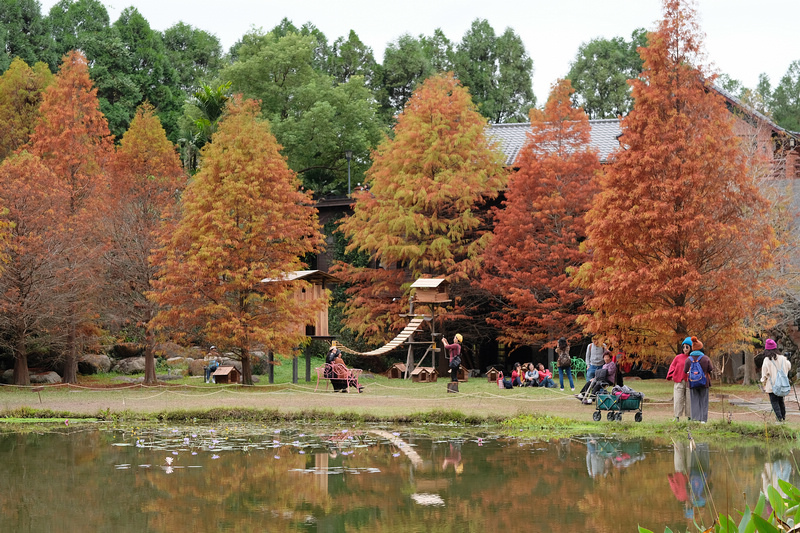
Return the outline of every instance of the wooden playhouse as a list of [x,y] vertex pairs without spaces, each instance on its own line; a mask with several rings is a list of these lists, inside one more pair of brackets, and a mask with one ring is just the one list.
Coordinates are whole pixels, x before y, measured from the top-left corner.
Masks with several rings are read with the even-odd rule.
[[387,371],[387,377],[390,379],[404,379],[406,370],[406,363],[396,363]]
[[411,374],[412,382],[429,383],[436,382],[438,378],[438,373],[436,369],[432,367],[417,367]]

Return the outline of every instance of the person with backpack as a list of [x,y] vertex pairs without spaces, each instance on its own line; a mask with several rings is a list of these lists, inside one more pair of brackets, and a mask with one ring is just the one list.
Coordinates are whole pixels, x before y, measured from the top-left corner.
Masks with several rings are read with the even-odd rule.
[[568,377],[571,390],[575,391],[574,384],[571,368],[570,345],[565,337],[561,337],[558,341],[556,349],[558,371],[559,375],[560,390],[564,392],[564,381],[563,379],[565,372]]
[[461,334],[457,333],[454,337],[454,340],[452,344],[448,344],[447,340],[443,336],[442,342],[448,354],[448,365],[450,369],[451,378],[451,382],[458,382],[458,373],[461,363],[461,345],[463,338]]
[[692,341],[689,336],[682,342],[682,352],[676,355],[669,368],[666,379],[674,381],[673,392],[673,400],[674,420],[679,421],[681,416],[685,416],[691,420],[690,404],[691,406],[690,390],[688,384],[688,374],[684,371],[685,363],[692,349]]
[[713,369],[713,364],[710,358],[703,353],[703,343],[695,336],[691,337],[692,349],[688,356],[684,365],[684,371],[687,375],[690,392],[690,411],[692,420],[697,421],[703,424],[707,423],[708,413],[709,392],[711,376]]
[[761,381],[764,391],[768,393],[772,407],[778,422],[784,421],[786,412],[784,398],[791,389],[788,379],[788,374],[791,368],[791,362],[783,355],[778,353],[776,342],[772,339],[767,339],[765,343],[764,359],[762,365],[762,372]]

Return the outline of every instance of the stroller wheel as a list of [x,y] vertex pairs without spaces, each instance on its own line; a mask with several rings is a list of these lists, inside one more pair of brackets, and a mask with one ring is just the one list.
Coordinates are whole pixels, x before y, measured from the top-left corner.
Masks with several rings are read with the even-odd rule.
[[614,421],[615,419],[615,414],[613,411],[609,411],[607,414],[607,420],[610,421]]
[[593,420],[596,421],[600,421],[602,417],[600,411],[595,411],[593,414]]
[[617,412],[616,415],[616,420],[618,421],[622,421],[622,414],[621,412]]
[[642,414],[641,412],[637,412],[634,417],[635,421],[637,422],[641,422],[642,420]]

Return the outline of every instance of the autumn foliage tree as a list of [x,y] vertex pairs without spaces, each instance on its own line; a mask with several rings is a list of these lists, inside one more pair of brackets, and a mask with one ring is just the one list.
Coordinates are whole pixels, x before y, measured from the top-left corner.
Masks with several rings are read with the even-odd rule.
[[46,64],[37,62],[32,68],[19,58],[15,58],[7,70],[0,77],[0,122],[3,126],[0,130],[0,160],[4,159],[13,152],[27,143],[34,126],[37,122],[43,89],[54,79]]
[[46,338],[53,316],[53,295],[60,289],[57,262],[53,259],[64,252],[60,228],[53,221],[62,221],[67,204],[65,194],[66,188],[37,157],[27,152],[6,158],[0,166],[0,202],[8,211],[0,231],[1,236],[9,235],[8,243],[3,242],[3,251],[7,252],[0,281],[0,329],[3,333],[0,342],[14,357],[13,383],[17,385],[30,385],[28,358],[34,338]]
[[597,191],[595,176],[600,167],[597,152],[590,145],[591,127],[583,110],[573,108],[570,99],[573,91],[569,80],[561,80],[555,85],[543,110],[533,109],[530,114],[531,129],[524,147],[516,161],[519,170],[509,178],[504,209],[497,211],[493,238],[487,247],[481,285],[503,301],[502,309],[489,319],[502,331],[499,340],[511,344],[533,344],[551,341],[561,336],[576,339],[583,335],[575,320],[585,310],[583,306],[584,289],[571,287],[571,271],[582,265],[590,257],[579,245],[585,238],[585,216]]
[[148,259],[157,247],[157,238],[163,216],[172,211],[186,180],[175,146],[169,141],[158,117],[149,103],[140,106],[120,142],[111,166],[111,173],[114,185],[104,226],[111,244],[105,255],[108,271],[109,294],[105,300],[110,320],[117,328],[143,333],[145,342],[145,384],[156,383],[153,333],[149,323],[157,311],[154,305],[144,294],[150,289],[150,283],[155,277],[155,268]]
[[640,78],[633,81],[634,110],[622,120],[621,149],[614,154],[601,182],[602,189],[588,214],[588,248],[593,258],[580,269],[579,284],[593,293],[586,303],[593,313],[585,317],[585,330],[617,341],[627,351],[664,358],[675,351],[681,339],[694,334],[712,349],[746,337],[745,321],[752,309],[763,305],[764,272],[770,266],[770,253],[776,244],[773,230],[766,221],[764,199],[748,174],[739,139],[734,135],[732,118],[723,101],[707,84],[713,79],[698,65],[702,41],[691,2],[683,0],[664,0],[664,17],[657,31],[649,36],[649,46],[641,51],[645,66]]
[[44,91],[40,111],[40,118],[30,138],[29,148],[56,177],[60,185],[66,189],[65,206],[62,219],[54,219],[50,222],[61,229],[62,237],[62,253],[52,256],[52,261],[58,268],[59,285],[51,296],[52,302],[60,304],[58,324],[53,334],[64,339],[63,382],[75,383],[77,374],[77,358],[82,340],[96,332],[97,303],[100,275],[102,248],[105,241],[98,229],[105,205],[108,186],[105,169],[113,152],[113,142],[105,118],[100,110],[96,91],[89,77],[87,61],[82,53],[74,51],[65,56],[53,83]]
[[477,272],[483,250],[490,233],[487,220],[481,218],[478,209],[504,185],[504,173],[500,159],[485,136],[486,120],[477,111],[468,93],[450,74],[430,77],[415,92],[398,118],[393,139],[384,141],[374,153],[374,162],[367,175],[368,192],[357,193],[354,214],[342,223],[341,229],[350,241],[348,250],[365,252],[379,268],[358,268],[343,264],[338,265],[338,274],[352,284],[345,310],[345,325],[372,341],[384,340],[392,331],[402,327],[404,320],[398,313],[407,310],[409,286],[414,279],[424,275],[448,278],[451,282],[466,279]]
[[260,111],[257,102],[238,98],[231,100],[212,140],[203,150],[201,169],[187,187],[182,199],[180,216],[163,240],[153,259],[159,271],[150,296],[161,308],[154,320],[156,326],[180,336],[196,328],[209,342],[234,351],[241,359],[244,384],[252,384],[251,351],[254,347],[263,347],[285,355],[305,341],[305,324],[310,323],[323,302],[301,302],[292,296],[306,284],[283,281],[285,274],[302,268],[301,257],[317,251],[322,241],[310,194],[300,191],[296,174],[289,169],[266,122],[258,118]]

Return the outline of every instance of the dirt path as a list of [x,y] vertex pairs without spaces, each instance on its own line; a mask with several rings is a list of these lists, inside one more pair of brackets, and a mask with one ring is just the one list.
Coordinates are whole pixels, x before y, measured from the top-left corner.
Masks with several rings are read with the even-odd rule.
[[[7,387],[0,388],[0,408],[7,411],[24,407],[93,415],[106,411],[117,412],[151,413],[218,408],[274,409],[283,412],[299,412],[320,411],[338,413],[369,414],[384,418],[390,418],[426,412],[455,410],[469,416],[513,417],[519,414],[547,414],[580,421],[591,421],[595,407],[581,404],[569,390],[562,392],[557,389],[518,389],[504,391],[483,382],[462,383],[459,394],[447,394],[445,382],[395,386],[393,381],[383,379],[368,382],[365,393],[342,394],[322,391],[314,392],[314,384],[259,385],[254,387],[220,386],[183,386],[167,385],[155,387],[132,386],[113,388],[50,386],[42,390]],[[756,422],[772,421],[773,417],[766,397],[757,391],[716,392],[712,387],[709,420],[725,420]],[[643,421],[665,421],[673,418],[671,388],[667,383],[641,383],[647,399],[643,406]],[[800,411],[794,397],[787,398],[787,418],[791,424],[800,423]],[[633,420],[633,412],[623,413],[623,420]]]

